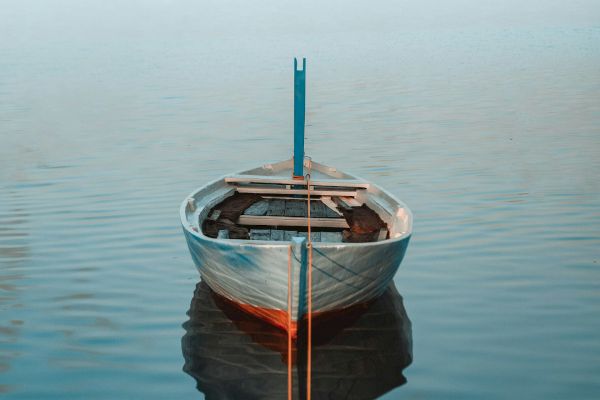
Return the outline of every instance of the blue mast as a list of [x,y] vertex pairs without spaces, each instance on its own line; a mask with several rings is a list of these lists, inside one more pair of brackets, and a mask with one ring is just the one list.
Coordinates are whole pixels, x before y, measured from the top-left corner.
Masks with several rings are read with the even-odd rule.
[[303,177],[304,147],[305,110],[305,82],[306,60],[304,57],[303,62],[302,70],[298,70],[297,59],[294,57],[294,168],[293,173],[294,177]]

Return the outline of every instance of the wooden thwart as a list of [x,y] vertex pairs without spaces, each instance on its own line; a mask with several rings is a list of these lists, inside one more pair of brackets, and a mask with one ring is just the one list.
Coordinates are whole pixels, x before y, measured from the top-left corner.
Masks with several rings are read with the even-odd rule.
[[[303,180],[296,180],[291,178],[277,177],[270,177],[258,175],[232,175],[224,178],[226,183],[246,183],[269,184],[292,185],[297,185],[306,186],[307,182]],[[365,189],[369,188],[370,183],[352,179],[342,179],[328,180],[326,181],[317,179],[309,181],[311,186],[339,187],[356,188],[360,188]]]
[[[259,216],[241,215],[237,222],[239,225],[262,226],[285,226],[308,227],[308,218],[300,217],[263,216]],[[349,226],[345,219],[339,218],[311,218],[311,227],[328,228],[336,228],[347,229]]]
[[[241,186],[236,188],[237,192],[242,193],[269,194],[276,194],[287,195],[291,194],[298,195],[307,195],[309,190],[303,189],[291,189],[279,188],[259,187],[255,187]],[[352,197],[356,197],[357,193],[355,190],[321,190],[317,189],[315,190],[311,190],[311,196],[329,196]]]

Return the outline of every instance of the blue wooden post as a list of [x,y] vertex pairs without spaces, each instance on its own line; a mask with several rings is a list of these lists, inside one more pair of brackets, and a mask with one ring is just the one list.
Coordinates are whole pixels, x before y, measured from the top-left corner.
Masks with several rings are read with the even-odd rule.
[[294,57],[294,168],[293,175],[296,177],[303,177],[304,147],[305,110],[305,82],[306,60],[304,57],[303,62],[302,70],[298,70],[297,59]]

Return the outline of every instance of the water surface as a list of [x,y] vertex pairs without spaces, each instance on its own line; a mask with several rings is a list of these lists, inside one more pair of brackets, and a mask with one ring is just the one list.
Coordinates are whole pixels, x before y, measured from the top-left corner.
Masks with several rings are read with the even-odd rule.
[[307,155],[376,182],[406,202],[415,214],[414,235],[395,282],[412,325],[412,362],[402,373],[407,382],[385,394],[384,398],[567,398],[594,399],[600,395],[600,78],[600,9],[592,2],[500,2],[496,4],[381,1],[367,5],[261,2],[252,7],[240,2],[89,1],[5,2],[0,13],[0,393],[10,399],[202,398],[195,379],[184,371],[183,339],[198,279],[179,226],[178,204],[195,188],[223,174],[292,156],[292,56],[307,56]]

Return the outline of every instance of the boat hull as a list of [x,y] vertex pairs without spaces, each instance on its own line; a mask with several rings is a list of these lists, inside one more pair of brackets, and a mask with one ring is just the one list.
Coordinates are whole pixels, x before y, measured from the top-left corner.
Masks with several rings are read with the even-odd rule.
[[[183,230],[192,258],[204,281],[218,294],[236,303],[243,309],[273,324],[296,333],[297,322],[306,315],[308,302],[307,279],[310,264],[312,273],[312,313],[316,314],[345,309],[374,299],[382,294],[392,280],[405,254],[412,233],[412,215],[408,207],[381,188],[371,183],[357,195],[357,200],[378,212],[389,228],[389,238],[381,241],[364,243],[350,243],[314,242],[310,248],[300,239],[290,241],[244,240],[207,237],[201,232],[202,221],[206,219],[212,207],[235,192],[235,188],[228,184],[223,177],[193,192],[182,204],[180,211]],[[239,174],[263,175],[270,178],[290,176],[292,164],[291,160],[281,162],[242,172]],[[316,179],[345,180],[358,178],[322,164],[311,162],[311,175]],[[292,323],[287,322],[290,314]]]
[[[241,244],[229,241],[217,241],[195,235],[184,229],[187,242],[192,258],[204,281],[217,293],[239,304],[241,308],[287,330],[288,300],[288,264],[291,255],[292,273],[291,288],[293,295],[291,308],[293,326],[289,328],[294,332],[296,324],[306,313],[307,306],[306,271],[301,262],[303,250],[288,244]],[[312,251],[312,312],[319,313],[342,309],[372,300],[383,293],[393,278],[403,258],[410,240],[410,235],[401,240],[351,245],[315,246]]]

